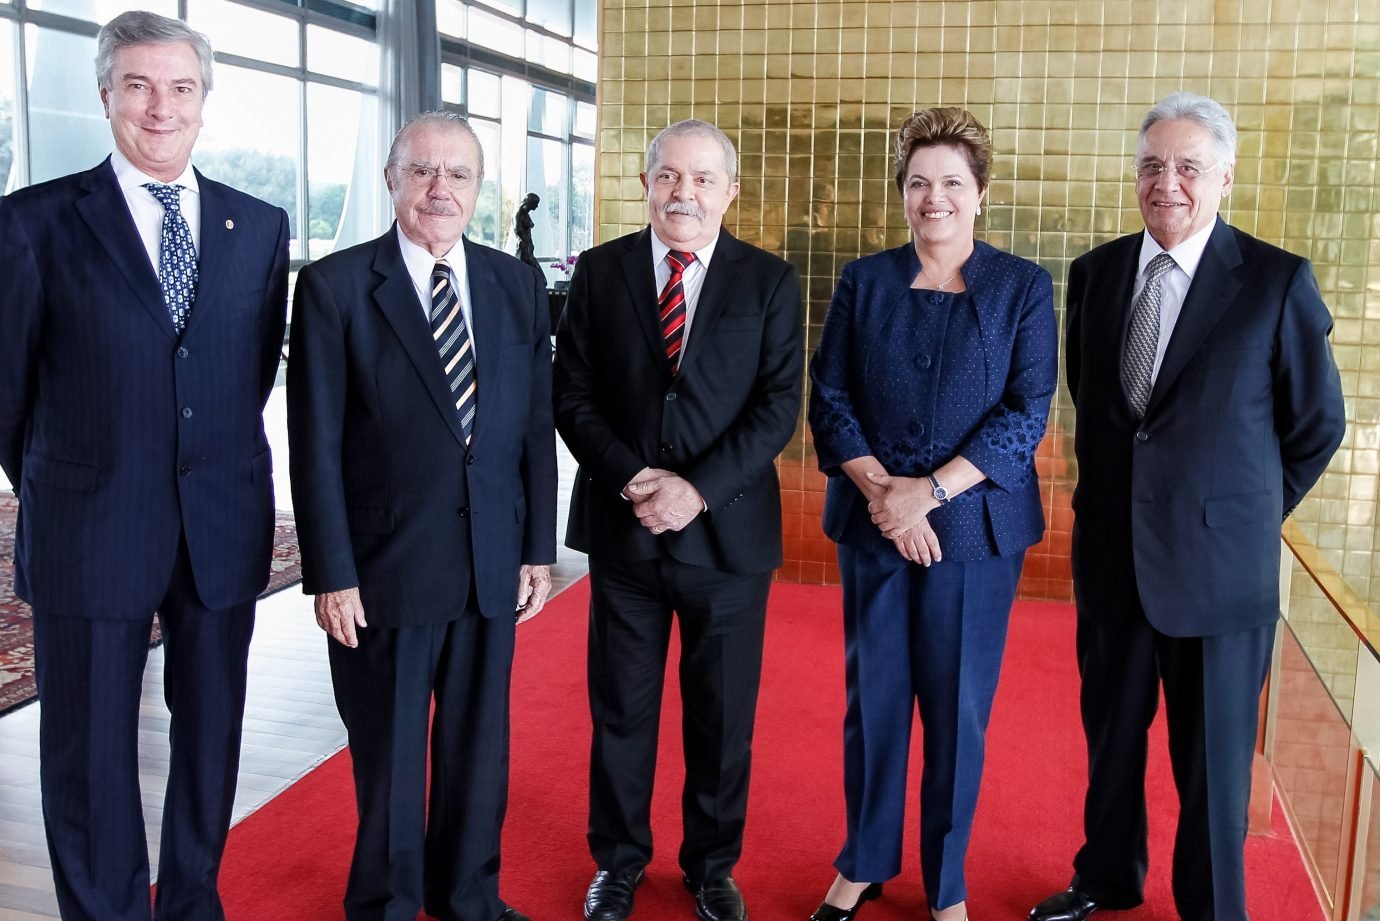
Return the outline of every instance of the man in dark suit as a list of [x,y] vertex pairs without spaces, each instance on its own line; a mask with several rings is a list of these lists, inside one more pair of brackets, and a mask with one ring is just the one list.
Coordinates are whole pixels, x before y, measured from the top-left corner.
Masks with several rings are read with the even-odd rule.
[[0,461],[20,500],[15,589],[33,607],[43,807],[59,908],[64,918],[120,921],[150,918],[147,848],[140,802],[137,732],[142,679],[155,610],[165,639],[165,698],[171,712],[169,777],[163,813],[156,914],[167,919],[221,919],[216,880],[234,798],[255,598],[267,582],[273,530],[272,468],[261,416],[279,364],[287,296],[288,224],[285,212],[206,178],[188,165],[211,80],[212,53],[206,38],[175,19],[135,11],[115,17],[98,35],[97,78],[117,149],[96,168],[17,191],[0,203]]
[[1260,693],[1268,670],[1279,611],[1280,524],[1320,476],[1345,432],[1343,398],[1328,338],[1332,323],[1307,261],[1257,240],[1218,219],[1219,204],[1232,188],[1237,132],[1225,109],[1208,98],[1177,92],[1150,109],[1141,129],[1135,168],[1137,197],[1147,230],[1098,247],[1072,263],[1068,285],[1067,370],[1074,405],[1079,479],[1074,498],[1073,571],[1079,619],[1077,643],[1090,774],[1085,809],[1085,843],[1075,859],[1071,886],[1036,905],[1031,921],[1080,921],[1098,908],[1127,909],[1141,903],[1148,856],[1144,785],[1148,731],[1163,685],[1174,773],[1181,805],[1173,865],[1174,900],[1184,921],[1246,921],[1243,850]]
[[[508,690],[516,624],[539,613],[550,590],[549,563],[555,556],[555,465],[548,308],[541,278],[517,259],[463,239],[483,178],[483,151],[468,122],[445,112],[427,112],[409,120],[394,140],[384,172],[398,222],[377,240],[337,252],[303,269],[296,286],[288,383],[288,415],[293,493],[303,554],[304,586],[326,631],[334,688],[353,758],[359,829],[345,900],[348,921],[413,918],[420,908],[442,921],[526,921],[498,897],[498,870],[508,771]],[[434,704],[430,736],[430,796],[427,792],[428,717]]]
[[723,215],[738,191],[733,144],[713,125],[693,120],[670,125],[650,143],[643,178],[651,227],[594,248],[579,259],[557,341],[555,405],[558,429],[579,463],[566,543],[590,554],[589,692],[593,724],[589,842],[598,870],[585,899],[585,917],[594,921],[626,919],[653,849],[649,816],[663,678],[673,612],[679,617],[686,770],[680,864],[702,921],[745,918],[743,899],[730,875],[741,851],[767,595],[773,569],[781,565],[780,496],[774,460],[794,432],[801,398],[803,355],[800,292],[795,270],[778,258],[738,240],[722,228]]

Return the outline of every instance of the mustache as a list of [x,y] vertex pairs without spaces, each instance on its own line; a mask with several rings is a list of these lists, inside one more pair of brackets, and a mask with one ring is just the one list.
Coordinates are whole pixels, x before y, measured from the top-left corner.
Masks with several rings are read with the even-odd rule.
[[423,208],[419,209],[420,213],[442,216],[454,216],[459,214],[458,210],[445,204],[432,202]]
[[699,220],[705,219],[705,211],[692,201],[680,202],[671,201],[661,207],[662,214],[677,214],[691,216]]

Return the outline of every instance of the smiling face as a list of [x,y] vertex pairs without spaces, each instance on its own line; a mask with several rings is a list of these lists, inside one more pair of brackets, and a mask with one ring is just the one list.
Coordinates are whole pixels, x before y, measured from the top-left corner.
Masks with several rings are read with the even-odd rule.
[[917,245],[939,244],[958,240],[971,242],[977,210],[988,190],[981,188],[962,149],[954,145],[942,144],[917,148],[912,152],[903,178],[906,217]]
[[[1209,131],[1194,120],[1166,119],[1154,123],[1147,131],[1141,143],[1136,162],[1138,168],[1147,164],[1167,167],[1156,177],[1138,178],[1136,182],[1137,199],[1147,229],[1158,244],[1167,251],[1215,221],[1223,198],[1230,192],[1233,182],[1233,165],[1223,161]],[[1185,166],[1196,169],[1197,175],[1191,179],[1183,178],[1178,171]]]
[[100,95],[119,151],[139,170],[164,182],[171,182],[184,172],[201,126],[204,95],[199,58],[189,42],[175,42],[164,44],[140,44],[122,48],[115,53],[110,79],[111,87],[100,89]]
[[641,173],[641,180],[647,192],[650,224],[657,237],[671,249],[695,252],[717,238],[726,211],[738,192],[740,184],[730,180],[722,146],[717,139],[707,134],[691,134],[667,136],[662,144],[658,163],[653,164],[651,173]]
[[396,164],[384,171],[399,226],[409,239],[439,258],[450,250],[463,234],[474,212],[482,178],[480,151],[475,139],[461,127],[440,122],[421,121],[411,127],[398,145]]

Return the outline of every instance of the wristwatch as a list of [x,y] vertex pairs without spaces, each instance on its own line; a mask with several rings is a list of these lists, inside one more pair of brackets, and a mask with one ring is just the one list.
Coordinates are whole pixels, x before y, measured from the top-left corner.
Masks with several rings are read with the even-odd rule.
[[928,474],[927,478],[932,487],[932,496],[942,505],[947,505],[950,501],[949,493],[947,489],[939,483],[937,479],[933,474]]

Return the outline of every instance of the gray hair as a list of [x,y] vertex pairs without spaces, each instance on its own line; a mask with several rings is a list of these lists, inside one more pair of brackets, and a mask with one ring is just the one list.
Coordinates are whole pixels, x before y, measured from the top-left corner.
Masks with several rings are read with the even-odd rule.
[[652,140],[646,149],[645,166],[646,173],[651,174],[661,162],[662,148],[667,138],[695,135],[713,138],[722,146],[725,167],[730,181],[736,181],[737,165],[736,151],[731,141],[717,126],[705,121],[694,119],[686,119],[673,124],[661,130]]
[[483,147],[474,129],[464,117],[445,110],[428,110],[408,118],[395,135],[390,146],[384,170],[395,170],[400,164],[400,156],[410,131],[417,125],[438,125],[457,129],[468,135],[474,142],[479,157],[478,178],[482,181],[484,174],[484,156]]
[[196,53],[200,67],[203,97],[211,91],[213,82],[213,52],[209,41],[205,35],[191,28],[180,19],[166,17],[146,11],[129,11],[116,16],[101,28],[97,37],[97,53],[94,64],[99,88],[108,91],[113,89],[113,74],[115,55],[122,49],[136,45],[188,43]]
[[1163,120],[1185,120],[1195,122],[1208,131],[1220,158],[1224,164],[1231,165],[1235,163],[1237,139],[1237,130],[1231,117],[1222,105],[1211,98],[1187,92],[1175,92],[1166,97],[1151,108],[1146,115],[1141,127],[1138,140],[1138,155],[1143,148],[1147,132],[1157,122]]

